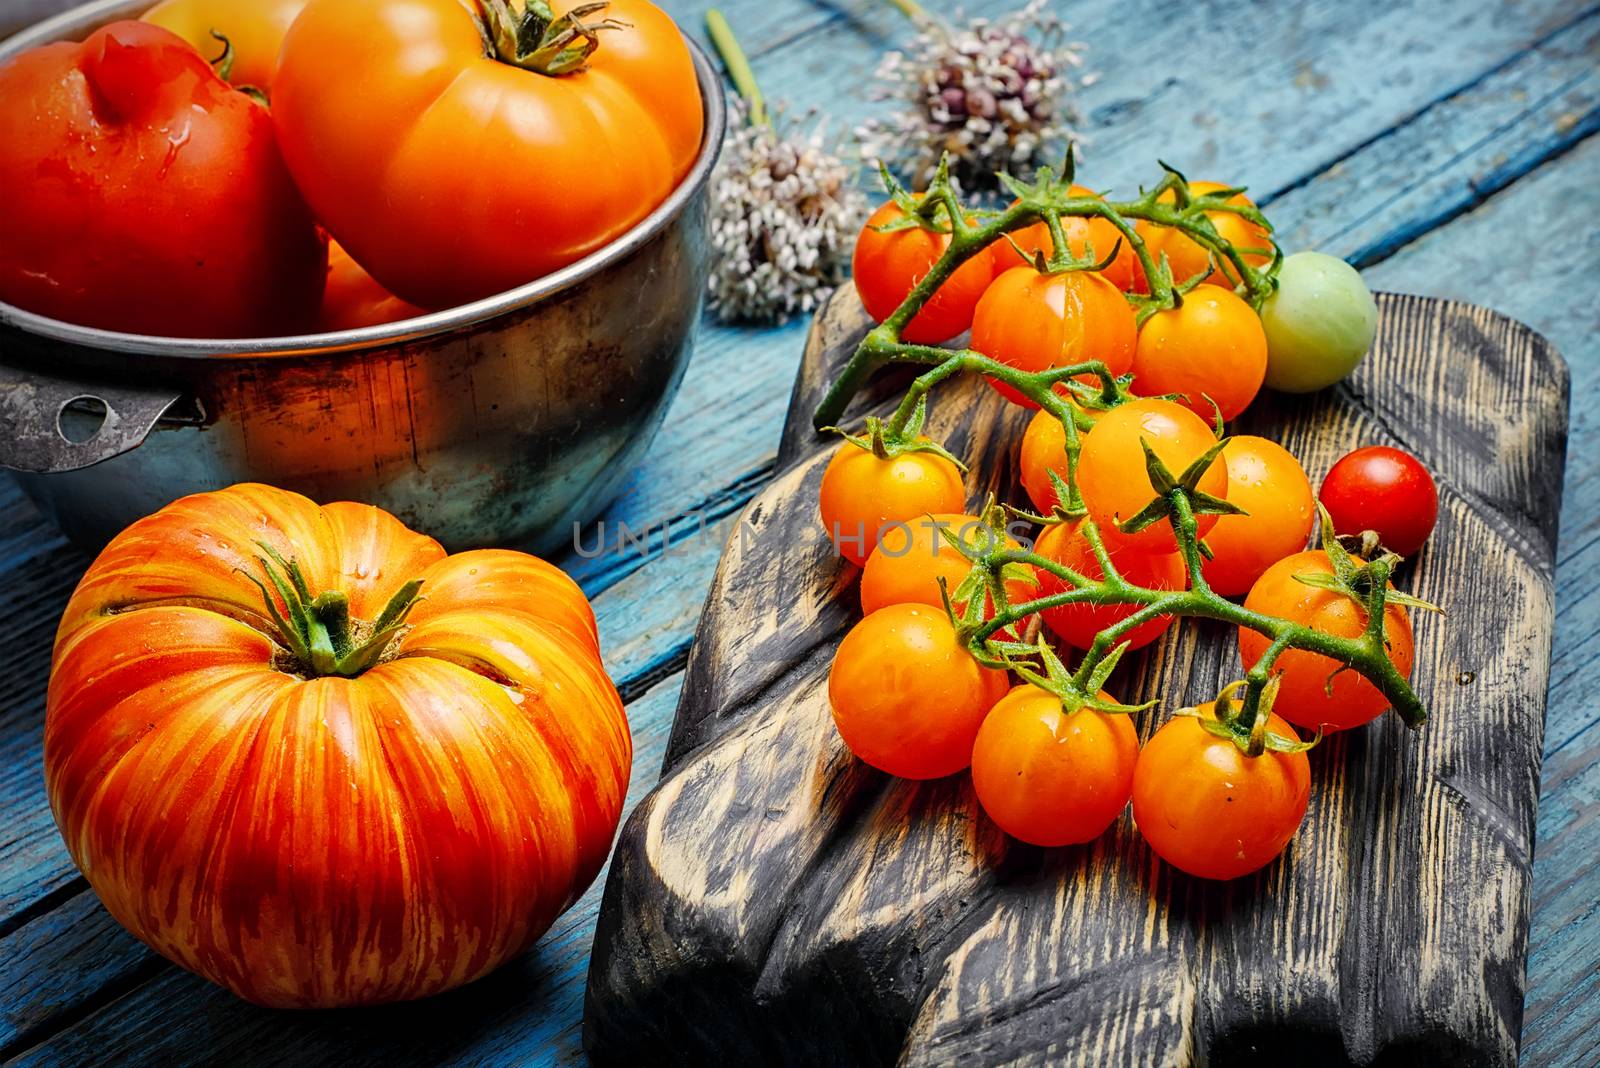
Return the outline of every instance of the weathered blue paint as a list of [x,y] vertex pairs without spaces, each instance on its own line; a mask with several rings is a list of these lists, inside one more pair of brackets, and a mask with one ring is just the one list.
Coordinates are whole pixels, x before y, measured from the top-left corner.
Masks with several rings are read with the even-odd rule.
[[[1553,338],[1573,367],[1573,425],[1558,577],[1558,621],[1539,833],[1524,1059],[1527,1064],[1600,1064],[1600,797],[1600,714],[1589,697],[1600,684],[1600,596],[1586,579],[1600,569],[1600,436],[1588,404],[1600,383],[1600,228],[1600,119],[1600,6],[1560,0],[1475,3],[1309,3],[1268,15],[1246,3],[1089,0],[1062,6],[1102,76],[1083,96],[1090,139],[1081,174],[1093,186],[1129,189],[1151,176],[1156,154],[1192,174],[1250,181],[1291,247],[1313,245],[1369,263],[1374,286],[1474,299],[1523,319]],[[0,490],[0,628],[13,665],[0,682],[0,1046],[31,1064],[178,1063],[203,1055],[235,1062],[578,1062],[578,1022],[598,891],[588,894],[526,958],[488,980],[430,1003],[368,1013],[296,1015],[259,1011],[169,966],[119,930],[85,892],[57,839],[41,790],[38,736],[53,624],[86,558],[64,545],[9,485]],[[771,330],[704,328],[689,375],[651,455],[607,517],[609,552],[563,561],[595,598],[610,667],[629,698],[636,745],[632,799],[653,783],[674,707],[679,673],[702,598],[733,515],[768,476],[805,325]],[[882,49],[905,40],[905,24],[889,4],[732,0],[722,5],[745,41],[767,93],[825,111],[830,130],[840,132],[875,107],[858,81]],[[645,552],[615,552],[618,523],[650,531]],[[697,31],[707,0],[673,0],[664,6]]]

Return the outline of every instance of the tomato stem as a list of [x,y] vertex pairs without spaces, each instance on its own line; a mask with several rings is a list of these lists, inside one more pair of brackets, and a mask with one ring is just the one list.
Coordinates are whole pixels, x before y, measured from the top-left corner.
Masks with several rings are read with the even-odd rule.
[[334,589],[312,597],[297,560],[284,558],[272,546],[258,542],[263,554],[257,557],[266,580],[245,575],[261,592],[269,619],[274,623],[280,643],[294,660],[299,673],[309,678],[328,676],[355,677],[382,660],[394,638],[403,630],[406,618],[419,599],[421,579],[408,581],[393,595],[377,619],[370,624],[351,619],[348,596]]
[[558,17],[544,0],[517,0],[515,8],[509,0],[477,0],[487,43],[493,55],[504,63],[551,77],[570,75],[584,69],[590,56],[599,48],[601,31],[630,28],[628,23],[609,18],[590,23],[584,20],[609,5],[603,0],[580,4]]

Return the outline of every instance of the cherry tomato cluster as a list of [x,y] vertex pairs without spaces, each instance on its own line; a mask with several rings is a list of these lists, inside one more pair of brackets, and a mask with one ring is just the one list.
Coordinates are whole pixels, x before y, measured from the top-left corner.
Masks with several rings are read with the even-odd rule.
[[[1136,826],[1155,852],[1177,868],[1203,878],[1230,879],[1259,869],[1284,851],[1307,810],[1311,778],[1306,751],[1322,733],[1361,726],[1392,705],[1414,725],[1426,715],[1406,684],[1415,658],[1407,606],[1432,607],[1394,590],[1388,575],[1429,536],[1438,495],[1423,466],[1395,448],[1362,449],[1334,465],[1317,501],[1300,461],[1265,437],[1223,436],[1222,423],[1245,410],[1280,362],[1279,378],[1323,385],[1345,373],[1371,342],[1371,327],[1339,315],[1282,278],[1295,257],[1281,258],[1265,220],[1235,188],[1170,179],[1144,200],[1114,207],[1089,190],[1045,175],[990,226],[960,208],[940,178],[919,198],[897,189],[864,229],[855,252],[856,289],[879,327],[863,344],[845,378],[887,353],[932,365],[890,420],[874,420],[840,446],[822,476],[819,513],[829,538],[861,572],[862,619],[840,643],[828,681],[833,717],[844,743],[866,763],[904,779],[937,779],[969,768],[979,804],[1007,834],[1041,847],[1086,842],[1102,834],[1131,802]],[[1234,626],[1244,680],[1160,726],[1141,750],[1131,713],[1104,690],[1121,655],[1158,639],[1179,615],[1206,616]],[[982,372],[1009,401],[1037,410],[1019,444],[1018,477],[1031,509],[992,505],[970,513],[961,462],[923,434],[929,388],[958,370]],[[970,349],[933,349],[970,328]],[[1067,646],[1084,651],[1076,671],[1061,659]],[[1321,508],[1321,547],[1306,548]],[[974,250],[974,234],[1000,234]]]

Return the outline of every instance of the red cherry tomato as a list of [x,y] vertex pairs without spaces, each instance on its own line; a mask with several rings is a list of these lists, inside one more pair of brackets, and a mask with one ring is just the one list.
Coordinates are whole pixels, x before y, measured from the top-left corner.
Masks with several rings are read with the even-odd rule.
[[[857,239],[852,258],[852,272],[856,289],[869,315],[880,324],[891,315],[944,252],[950,241],[949,236],[918,227],[885,233],[875,229],[903,217],[903,211],[891,201],[879,207],[868,220]],[[972,326],[975,307],[994,276],[991,251],[985,248],[955,271],[902,331],[902,340],[920,344],[937,344],[959,335]]]
[[985,715],[1007,690],[1007,673],[982,667],[962,645],[944,610],[913,604],[891,605],[867,616],[848,633],[837,650],[829,675],[829,693],[835,725],[846,744],[862,761],[892,775],[912,779],[931,779],[956,773],[970,764],[975,738]]
[[[1140,833],[1164,861],[1196,877],[1223,880],[1239,877],[1264,867],[1283,852],[1304,818],[1309,799],[1310,765],[1304,752],[1286,753],[1271,751],[1250,758],[1230,740],[1209,734],[1194,717],[1180,716],[1167,721],[1145,744],[1135,769],[1132,798],[1134,818]],[[1300,740],[1291,726],[1274,714],[1269,720],[1268,731],[1290,741]],[[1214,704],[1200,707],[1201,715],[1214,718]]]
[[[1084,603],[1064,605],[1043,611],[1044,624],[1061,639],[1078,648],[1088,649],[1098,632],[1138,612],[1138,605],[1101,606]],[[1154,589],[1181,590],[1187,586],[1187,574],[1181,558],[1177,553],[1153,554],[1107,542],[1108,555],[1114,567],[1129,583]],[[1095,580],[1103,577],[1103,571],[1078,523],[1063,523],[1047,527],[1035,544],[1034,553]],[[1172,624],[1171,616],[1161,616],[1141,624],[1123,636],[1132,648],[1140,648],[1157,639]],[[1054,575],[1040,569],[1036,596],[1045,597],[1064,592],[1072,587]]]
[[[978,301],[972,322],[972,349],[1021,371],[1032,372],[1093,360],[1103,361],[1114,376],[1132,369],[1137,332],[1135,313],[1120,290],[1093,271],[1068,271],[1051,275],[1041,274],[1032,267],[1017,267],[997,277]],[[1031,409],[1039,406],[1006,383],[991,383],[1012,402]],[[1079,379],[1093,384],[1099,381],[1095,375],[1080,375]]]
[[1376,532],[1383,547],[1406,557],[1415,556],[1432,532],[1437,521],[1438,501],[1436,485],[1423,464],[1407,452],[1386,446],[1369,446],[1353,451],[1335,463],[1322,484],[1320,498],[1332,518],[1335,531],[1341,535],[1359,535],[1368,529]]
[[1086,842],[1100,836],[1123,811],[1129,800],[1139,750],[1136,732],[1127,715],[1102,713],[1085,707],[1068,714],[1057,697],[1032,685],[1016,686],[991,709],[979,730],[972,753],[972,778],[978,800],[991,819],[1012,837],[1033,845],[1049,847]]

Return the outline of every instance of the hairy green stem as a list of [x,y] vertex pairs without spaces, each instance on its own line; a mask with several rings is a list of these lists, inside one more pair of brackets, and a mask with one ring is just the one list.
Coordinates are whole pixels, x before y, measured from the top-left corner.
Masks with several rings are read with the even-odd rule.
[[[1230,262],[1252,301],[1263,299],[1276,284],[1270,274],[1247,265],[1239,251],[1217,233],[1204,211],[1230,210],[1228,205],[1180,205],[1159,199],[1177,183],[1171,175],[1136,200],[1121,202],[1065,194],[1066,187],[1024,195],[1008,208],[975,225],[969,224],[947,183],[937,183],[924,200],[942,208],[950,225],[950,241],[945,251],[891,315],[866,335],[819,405],[813,421],[819,429],[837,424],[848,404],[873,373],[890,362],[938,363],[956,352],[929,346],[908,347],[900,338],[906,326],[961,266],[1010,232],[1044,221],[1051,226],[1054,241],[1063,217],[1103,218],[1114,224],[1139,259],[1152,295],[1135,300],[1140,306],[1140,321],[1179,300],[1167,271],[1158,266],[1130,219],[1179,230]],[[1057,252],[1064,251],[1066,239],[1062,235]]]

